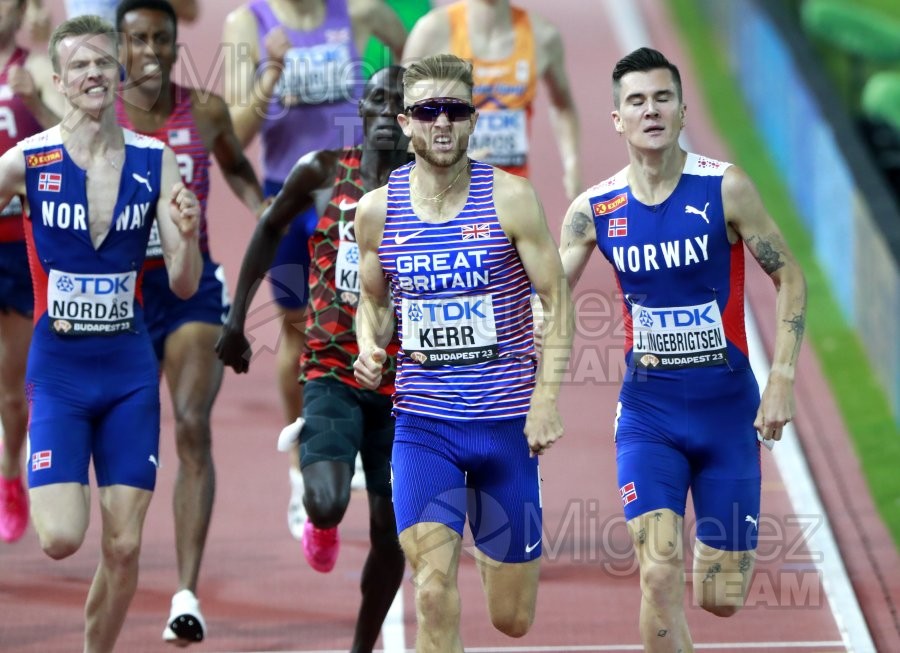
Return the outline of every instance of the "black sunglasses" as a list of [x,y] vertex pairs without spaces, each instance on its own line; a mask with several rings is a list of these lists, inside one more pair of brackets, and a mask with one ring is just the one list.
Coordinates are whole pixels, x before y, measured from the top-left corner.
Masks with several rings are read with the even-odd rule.
[[405,113],[409,114],[414,120],[425,122],[434,122],[443,111],[450,122],[468,120],[475,111],[475,106],[468,102],[454,98],[435,98],[405,107]]

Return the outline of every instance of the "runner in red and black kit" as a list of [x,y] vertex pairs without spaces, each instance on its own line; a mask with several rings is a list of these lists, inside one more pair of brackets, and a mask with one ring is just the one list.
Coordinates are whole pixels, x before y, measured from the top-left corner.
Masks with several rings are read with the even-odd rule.
[[[396,533],[390,481],[390,460],[394,431],[391,404],[393,374],[387,375],[376,391],[363,389],[354,378],[352,364],[358,354],[354,321],[359,298],[358,266],[359,252],[354,233],[355,205],[366,191],[385,184],[391,171],[408,161],[407,144],[395,118],[402,110],[401,67],[390,67],[375,74],[368,82],[359,105],[365,137],[363,145],[339,151],[314,151],[296,163],[278,197],[262,216],[245,255],[232,308],[217,347],[221,359],[239,373],[248,371],[250,346],[243,333],[246,314],[256,288],[270,264],[287,225],[313,203],[313,192],[332,187],[332,196],[310,240],[310,308],[306,331],[307,345],[302,357],[301,381],[305,383],[303,415],[305,422],[301,435],[301,460],[305,489],[304,501],[308,515],[303,537],[304,554],[312,567],[321,572],[330,572],[336,561],[339,545],[337,528],[348,506],[355,456],[361,451],[369,496],[371,549],[362,574],[362,595],[352,651],[371,651],[403,575],[403,559]],[[397,352],[396,341],[388,354]]]
[[[0,449],[0,540],[13,543],[23,536],[28,524],[28,502],[22,479],[20,460],[26,433],[28,415],[24,383],[27,356],[32,332],[33,297],[23,229],[21,199],[15,195],[0,215],[0,421],[2,425],[2,437]],[[20,0],[16,3],[0,3],[0,155],[13,148],[19,141],[55,124],[60,107],[47,108],[42,98],[61,99],[51,87],[52,77],[49,61],[45,56],[33,55],[16,44],[15,37],[24,15],[26,0]]]

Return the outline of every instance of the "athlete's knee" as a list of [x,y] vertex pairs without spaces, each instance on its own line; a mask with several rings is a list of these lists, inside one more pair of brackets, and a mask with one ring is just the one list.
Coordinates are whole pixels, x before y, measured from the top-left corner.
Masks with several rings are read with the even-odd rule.
[[137,564],[140,550],[140,535],[135,533],[120,533],[115,535],[111,535],[103,537],[102,546],[102,552],[104,560],[107,566],[117,568],[128,568]]
[[342,520],[350,501],[350,488],[337,487],[337,483],[312,483],[306,482],[303,501],[308,517],[317,528],[331,528],[337,526]]
[[498,613],[492,610],[491,615],[492,624],[497,630],[510,637],[517,638],[525,636],[529,632],[534,620],[534,613],[525,606],[518,606],[511,610],[505,608],[502,612]]
[[26,398],[23,392],[17,391],[11,392],[0,392],[0,414],[11,416],[16,416],[21,417],[27,414],[28,408]]
[[458,591],[450,576],[440,573],[431,573],[423,582],[419,582],[416,586],[416,603],[417,611],[424,623],[435,628],[458,618],[460,613],[459,596]]
[[682,602],[683,571],[680,561],[674,560],[644,560],[641,565],[640,571],[642,592],[646,599],[654,605],[662,607],[671,603]]
[[49,557],[55,560],[60,560],[69,557],[78,551],[84,539],[84,533],[67,532],[51,528],[41,528],[36,526],[36,528],[42,551]]
[[730,601],[726,603],[719,602],[715,603],[711,603],[706,601],[701,601],[701,607],[706,611],[716,616],[726,618],[734,616],[742,607],[742,602],[738,603]]

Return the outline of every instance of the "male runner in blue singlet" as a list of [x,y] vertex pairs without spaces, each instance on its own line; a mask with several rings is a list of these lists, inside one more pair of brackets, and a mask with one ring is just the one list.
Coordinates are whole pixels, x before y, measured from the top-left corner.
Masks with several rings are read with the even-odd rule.
[[142,528],[157,474],[160,415],[157,362],[143,320],[140,272],[152,225],[156,220],[172,291],[183,299],[195,293],[203,266],[198,245],[199,206],[196,197],[181,184],[174,153],[159,141],[117,127],[114,104],[119,74],[116,30],[94,15],[63,22],[52,34],[49,47],[55,85],[67,102],[61,125],[27,138],[0,158],[0,207],[16,196],[23,197],[25,234],[34,290],[34,329],[26,375],[26,389],[30,405],[29,440],[29,482],[32,520],[44,551],[55,560],[67,557],[80,549],[88,527],[90,507],[88,468],[93,461],[102,509],[102,552],[85,607],[85,652],[112,651],[136,588]]
[[[697,522],[693,583],[694,601],[712,614],[731,617],[741,606],[750,583],[755,557],[760,501],[759,438],[780,440],[783,426],[794,416],[793,377],[805,322],[805,283],[803,275],[747,174],[733,165],[682,151],[677,140],[686,119],[679,70],[659,52],[641,47],[618,62],[613,73],[614,127],[625,139],[631,162],[623,170],[580,195],[570,206],[561,233],[561,256],[570,285],[575,286],[596,244],[613,266],[624,301],[626,371],[615,419],[618,477],[622,502],[640,566],[642,592],[640,631],[646,651],[693,651],[683,608],[684,579],[682,531],[687,491],[691,490]],[[749,363],[744,324],[744,244],[777,286],[777,331],[772,369],[762,399]]]

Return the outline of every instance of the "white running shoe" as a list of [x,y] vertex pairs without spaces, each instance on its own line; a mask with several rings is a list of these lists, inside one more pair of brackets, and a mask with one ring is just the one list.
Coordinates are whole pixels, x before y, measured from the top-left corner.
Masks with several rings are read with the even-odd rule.
[[355,460],[355,467],[353,476],[351,480],[351,490],[362,490],[366,489],[366,480],[361,455],[358,453]]
[[199,601],[191,590],[185,589],[176,593],[172,598],[171,607],[168,623],[163,633],[163,640],[181,647],[187,646],[193,643],[198,643],[203,641],[206,634],[206,626],[205,621],[200,611]]
[[289,467],[289,473],[291,492],[287,513],[287,519],[289,531],[294,539],[302,542],[304,528],[307,516],[303,501],[304,489],[303,477],[301,472],[293,467]]

